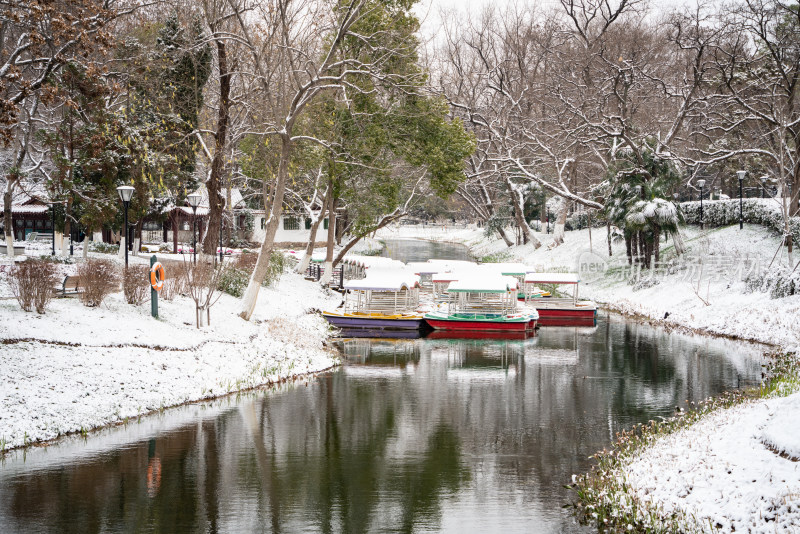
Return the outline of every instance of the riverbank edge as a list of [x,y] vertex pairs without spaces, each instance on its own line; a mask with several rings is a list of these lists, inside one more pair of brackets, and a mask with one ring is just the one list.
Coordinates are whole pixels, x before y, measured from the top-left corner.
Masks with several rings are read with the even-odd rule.
[[765,378],[761,386],[726,392],[698,404],[686,411],[661,421],[652,420],[645,424],[640,424],[627,431],[619,432],[611,449],[600,451],[591,457],[596,463],[589,472],[573,477],[572,483],[564,486],[575,493],[575,500],[567,504],[581,524],[595,526],[599,532],[700,533],[717,531],[715,526],[709,525],[710,529],[706,530],[707,523],[685,512],[667,512],[658,504],[640,499],[627,480],[626,467],[641,454],[656,444],[658,440],[699,423],[722,411],[768,399],[785,397],[800,391],[800,359],[796,353],[777,350],[764,354],[768,359],[764,373]]
[[[121,420],[111,421],[85,429],[63,432],[50,439],[39,439],[20,445],[9,447],[4,440],[0,437],[0,460],[9,454],[35,448],[44,448],[58,444],[62,441],[78,435],[87,436],[112,428],[121,426],[173,409],[196,404],[201,404],[220,400],[237,395],[254,392],[261,390],[265,391],[290,382],[309,379],[332,371],[340,366],[342,361],[339,351],[330,347],[328,343],[333,337],[330,331],[327,337],[322,340],[323,351],[330,353],[331,358],[335,363],[327,367],[311,370],[301,373],[289,374],[276,379],[254,384],[249,384],[245,387],[229,390],[223,393],[207,395],[172,404],[164,405],[152,410],[147,410]],[[9,345],[21,343],[36,343],[42,345],[53,345],[80,348],[105,349],[127,348],[132,345],[102,345],[90,346],[60,341],[31,338],[8,338],[0,340],[0,345]],[[206,340],[194,347],[182,348],[173,348],[156,345],[136,345],[135,348],[164,352],[189,352],[194,351],[212,341]]]
[[[27,444],[6,448],[4,442],[0,438],[0,460],[10,454],[36,448],[45,448],[56,445],[63,441],[79,435],[87,437],[109,429],[127,425],[146,417],[162,414],[166,411],[187,406],[204,404],[244,394],[270,390],[287,383],[310,379],[330,372],[341,366],[341,359],[338,352],[326,346],[337,363],[326,368],[285,376],[280,378],[215,395],[204,396],[199,398],[165,406],[139,413],[133,416],[84,429],[66,432],[60,434],[54,438],[34,441]],[[83,345],[75,345],[45,340],[28,339],[22,340],[5,340],[0,340],[0,344],[6,344],[20,342],[26,342],[83,347]],[[174,350],[154,347],[139,347],[154,350]],[[119,346],[110,346],[94,348],[119,348]],[[327,344],[330,336],[322,343]],[[187,351],[192,349],[181,349]]]

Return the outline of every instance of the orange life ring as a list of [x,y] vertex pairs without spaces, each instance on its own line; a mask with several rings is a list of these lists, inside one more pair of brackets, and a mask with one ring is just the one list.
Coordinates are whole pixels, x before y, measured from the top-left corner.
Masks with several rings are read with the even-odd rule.
[[151,286],[154,290],[159,291],[163,288],[165,277],[165,272],[163,267],[160,262],[155,262],[151,267],[150,272],[150,276]]

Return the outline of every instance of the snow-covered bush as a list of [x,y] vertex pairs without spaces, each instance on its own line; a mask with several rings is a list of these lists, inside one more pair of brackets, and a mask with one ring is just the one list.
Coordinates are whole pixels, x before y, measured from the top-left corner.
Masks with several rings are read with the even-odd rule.
[[196,328],[210,324],[210,309],[218,300],[221,295],[219,288],[221,279],[232,268],[227,264],[221,264],[217,266],[205,261],[197,261],[196,263],[184,262],[186,268],[184,277],[189,294],[196,304]]
[[166,278],[160,295],[164,300],[171,301],[178,295],[183,295],[188,294],[188,289],[186,286],[186,263],[172,262],[165,269]]
[[150,284],[150,269],[145,265],[133,265],[123,270],[123,289],[126,302],[133,305],[139,305],[143,303],[147,297]]
[[239,298],[243,295],[249,281],[250,274],[246,270],[237,268],[228,269],[220,278],[219,290],[224,292],[232,296]]
[[30,259],[23,262],[18,263],[9,271],[9,283],[13,294],[23,310],[29,312],[35,309],[38,313],[43,314],[53,296],[53,291],[57,281],[57,268],[55,263]]
[[90,246],[90,251],[94,252],[110,254],[116,254],[119,250],[119,245],[112,244],[103,242],[91,242],[89,246]]
[[78,274],[80,285],[84,290],[78,295],[85,306],[94,307],[100,305],[107,296],[113,292],[119,290],[119,277],[116,265],[110,260],[91,259],[78,266]]
[[[284,255],[278,251],[273,251],[270,258],[267,274],[262,285],[266,287],[275,283],[287,269],[288,261]],[[237,257],[234,268],[245,272],[249,278],[255,267],[258,258],[258,254],[252,253],[243,253]]]
[[769,293],[771,298],[782,298],[796,294],[800,294],[800,270],[796,270],[792,272],[791,268],[784,265],[778,265],[772,267],[765,271],[750,273],[745,280],[746,285],[748,292],[760,292]]
[[[784,231],[784,221],[780,208],[774,199],[744,199],[742,203],[742,214],[744,222],[762,225],[773,229],[780,233]],[[739,199],[734,200],[703,201],[703,220],[704,224],[712,227],[733,225],[739,222]],[[681,207],[685,222],[691,224],[700,224],[700,201],[682,202]],[[800,243],[800,217],[790,217],[789,228],[795,243]]]

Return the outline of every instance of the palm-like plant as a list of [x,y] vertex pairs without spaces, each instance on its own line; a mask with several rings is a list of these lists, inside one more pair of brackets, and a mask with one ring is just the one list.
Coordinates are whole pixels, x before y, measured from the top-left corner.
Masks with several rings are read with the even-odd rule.
[[620,158],[609,170],[609,179],[607,183],[608,197],[604,211],[610,222],[623,230],[629,263],[635,260],[641,263],[648,269],[651,265],[651,257],[655,256],[656,263],[660,260],[660,236],[664,234],[673,236],[678,254],[683,253],[683,245],[679,230],[681,218],[679,207],[668,198],[670,191],[674,190],[681,177],[670,162],[658,157],[649,147],[641,151],[643,165],[639,165],[631,155],[627,154]]

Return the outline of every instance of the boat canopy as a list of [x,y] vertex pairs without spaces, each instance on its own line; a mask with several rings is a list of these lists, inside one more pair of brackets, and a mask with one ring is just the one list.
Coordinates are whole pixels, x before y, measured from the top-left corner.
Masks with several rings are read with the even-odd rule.
[[529,267],[521,263],[484,263],[479,265],[488,269],[492,269],[501,274],[507,276],[523,276],[529,272]]
[[458,280],[452,281],[447,290],[448,293],[504,293],[518,289],[518,281],[512,277],[486,274],[482,273],[479,275],[473,273],[469,276],[460,277]]
[[543,273],[531,272],[526,274],[524,280],[525,284],[578,284],[580,280],[578,273]]
[[419,276],[407,270],[393,269],[371,268],[367,273],[366,277],[358,280],[349,280],[344,283],[344,289],[350,290],[369,291],[398,291],[407,290],[419,287],[420,280]]
[[406,265],[406,269],[412,272],[421,276],[426,275],[432,275],[441,272],[443,268],[442,266],[433,263],[425,262],[410,262]]

